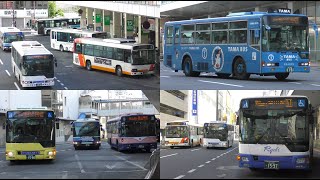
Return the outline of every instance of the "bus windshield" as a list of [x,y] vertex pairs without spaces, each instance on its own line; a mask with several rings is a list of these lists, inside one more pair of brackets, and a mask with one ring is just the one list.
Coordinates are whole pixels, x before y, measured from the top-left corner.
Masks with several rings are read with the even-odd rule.
[[307,151],[309,146],[309,128],[307,119],[305,111],[299,110],[243,110],[240,115],[240,142],[247,144],[286,144],[288,148],[292,151]]
[[54,123],[52,118],[26,118],[20,117],[22,118],[9,119],[7,122],[7,132],[6,130],[7,143],[40,143],[42,146],[46,147],[50,147],[54,146],[55,142],[54,135]]
[[150,64],[154,64],[155,62],[155,54],[154,50],[133,50],[132,53],[132,58],[133,60],[132,65],[139,65]]
[[298,25],[294,25],[286,24],[288,25],[274,24],[264,24],[262,38],[262,51],[268,52],[271,51],[277,51],[275,52],[284,51],[298,52],[305,51],[303,52],[309,51],[308,42],[308,25],[304,26]]
[[6,33],[4,37],[4,43],[11,43],[15,41],[21,41],[23,40],[23,36],[17,33]]
[[24,59],[22,67],[22,75],[27,76],[35,76],[44,75],[48,78],[53,78],[54,76],[54,69],[53,56],[51,55],[34,55],[30,56],[24,56]]
[[166,138],[183,138],[188,137],[188,127],[186,126],[169,126],[167,127],[166,128]]
[[227,125],[223,124],[211,124],[209,125],[204,127],[204,138],[212,138],[222,140],[227,140],[228,130]]
[[100,136],[100,126],[99,122],[75,122],[74,127],[74,131],[73,135],[74,137],[89,136]]
[[123,136],[130,137],[134,137],[151,136],[156,136],[156,131],[155,133],[156,127],[155,121],[141,121],[127,120],[129,121],[122,122],[121,127],[120,134]]

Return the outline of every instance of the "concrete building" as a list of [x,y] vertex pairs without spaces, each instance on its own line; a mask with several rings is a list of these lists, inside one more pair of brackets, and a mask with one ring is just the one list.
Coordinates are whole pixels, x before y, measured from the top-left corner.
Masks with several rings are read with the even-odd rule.
[[20,29],[28,28],[27,27],[27,23],[30,23],[30,20],[34,19],[43,18],[48,18],[48,1],[3,1],[1,2],[0,3],[0,27],[3,27],[12,26],[14,20],[15,22],[16,20],[16,27]]

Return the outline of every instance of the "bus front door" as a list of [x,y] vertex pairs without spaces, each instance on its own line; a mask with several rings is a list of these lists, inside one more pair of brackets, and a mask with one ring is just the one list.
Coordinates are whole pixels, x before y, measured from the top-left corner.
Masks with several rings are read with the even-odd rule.
[[[175,66],[180,63],[177,63],[179,56],[179,55],[177,47],[178,46],[180,45],[180,25],[178,26],[168,26],[166,30],[167,36],[166,40],[164,56],[165,60],[165,65],[170,67],[176,71],[178,70],[175,70],[180,68]],[[170,38],[171,37],[173,38]]]

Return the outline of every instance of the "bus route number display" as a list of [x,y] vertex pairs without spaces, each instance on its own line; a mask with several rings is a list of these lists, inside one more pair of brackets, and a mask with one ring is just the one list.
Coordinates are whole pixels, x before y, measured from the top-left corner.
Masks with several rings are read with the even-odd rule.
[[[8,118],[45,118],[45,114],[47,114],[43,111],[10,111],[12,112],[8,112]],[[49,117],[52,113],[52,112],[50,113],[49,111],[48,115]]]
[[130,120],[134,121],[138,121],[142,120],[142,121],[150,119],[149,118],[149,116],[132,116],[127,118],[129,119],[127,120],[132,121]]

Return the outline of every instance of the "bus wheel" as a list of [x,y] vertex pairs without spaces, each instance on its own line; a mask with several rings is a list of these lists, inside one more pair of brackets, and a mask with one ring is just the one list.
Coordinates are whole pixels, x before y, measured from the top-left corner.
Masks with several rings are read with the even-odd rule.
[[246,80],[249,79],[250,75],[251,74],[248,74],[246,69],[246,65],[243,59],[241,58],[237,58],[234,64],[233,70],[234,76],[238,79],[242,80]]
[[278,80],[282,81],[286,79],[289,75],[289,73],[277,73],[279,74],[275,74],[275,76]]
[[60,48],[59,48],[62,53],[64,50],[62,45],[60,45]]
[[186,57],[186,58],[183,65],[184,68],[183,71],[186,76],[196,77],[200,75],[200,72],[197,72],[193,71],[192,64],[192,62],[190,58],[188,57]]
[[228,78],[231,74],[220,73],[216,73],[216,75],[220,78]]
[[86,68],[89,72],[90,71],[92,70],[91,65],[91,63],[88,59],[86,62]]
[[120,77],[123,75],[121,66],[117,66],[116,69],[116,75]]

